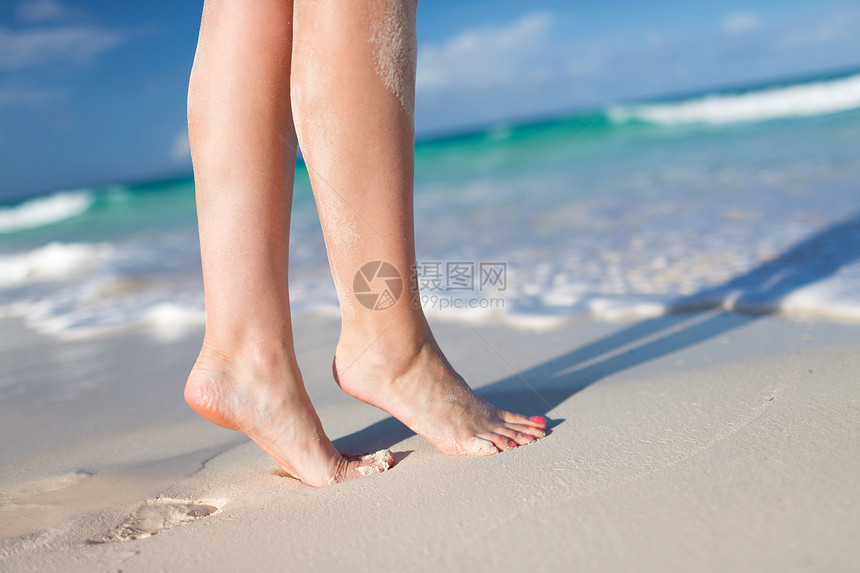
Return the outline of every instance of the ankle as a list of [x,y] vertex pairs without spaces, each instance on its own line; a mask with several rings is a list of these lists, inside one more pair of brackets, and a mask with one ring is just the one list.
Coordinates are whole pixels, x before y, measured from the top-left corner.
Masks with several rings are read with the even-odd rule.
[[292,368],[297,364],[293,347],[291,341],[258,337],[239,337],[228,339],[211,336],[207,332],[202,346],[200,357],[216,367],[224,367],[240,365],[261,374],[282,372],[284,368]]
[[429,328],[417,330],[393,328],[381,333],[366,333],[360,330],[342,330],[336,353],[336,369],[346,367],[360,360],[363,369],[369,368],[375,370],[382,369],[387,372],[404,372],[410,369],[421,356],[433,352],[437,347]]

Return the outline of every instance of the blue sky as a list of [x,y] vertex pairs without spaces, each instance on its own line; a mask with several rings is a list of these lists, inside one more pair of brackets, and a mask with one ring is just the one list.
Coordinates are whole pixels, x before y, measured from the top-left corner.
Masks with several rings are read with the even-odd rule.
[[[860,2],[841,0],[763,0],[704,2],[609,0],[601,2],[478,0],[423,0],[419,5],[419,54],[416,126],[419,135],[448,132],[483,124],[551,115],[621,100],[631,100],[849,68],[860,67]],[[190,172],[185,131],[185,94],[203,2],[150,0],[146,2],[35,0],[3,0],[0,11],[0,199],[108,181],[135,179]]]

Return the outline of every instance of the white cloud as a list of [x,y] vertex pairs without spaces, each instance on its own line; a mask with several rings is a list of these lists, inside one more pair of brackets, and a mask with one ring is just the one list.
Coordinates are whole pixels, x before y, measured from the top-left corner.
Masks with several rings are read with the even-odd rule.
[[62,26],[53,28],[39,28],[18,31],[0,28],[0,71],[19,70],[60,63],[83,63],[125,41],[125,35],[119,32],[88,26]]
[[186,162],[191,156],[190,142],[187,129],[184,129],[175,136],[173,144],[171,148],[171,155],[173,159],[179,162]]
[[729,34],[737,34],[752,31],[760,26],[760,20],[758,16],[752,13],[747,12],[731,13],[723,19],[722,26],[723,31]]
[[16,16],[18,20],[28,23],[39,23],[66,19],[75,15],[76,11],[55,0],[28,0],[20,2],[16,5]]
[[454,87],[461,89],[490,88],[500,86],[508,86],[529,78],[523,78],[522,73],[540,74],[547,60],[544,56],[550,48],[547,36],[553,23],[551,15],[547,13],[535,13],[525,15],[509,25],[501,27],[486,26],[466,31],[439,45],[423,46],[419,49],[417,76],[417,90],[422,91],[434,91]]

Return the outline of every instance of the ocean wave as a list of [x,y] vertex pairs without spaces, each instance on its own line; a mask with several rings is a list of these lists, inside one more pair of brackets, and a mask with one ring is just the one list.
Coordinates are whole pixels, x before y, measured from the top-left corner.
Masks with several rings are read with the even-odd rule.
[[617,124],[638,121],[668,126],[699,124],[719,125],[732,123],[761,121],[784,118],[813,116],[852,110],[860,108],[860,74],[836,79],[761,89],[742,93],[711,94],[682,101],[610,107],[607,111],[610,120]]
[[94,200],[93,192],[82,190],[78,191],[64,191],[55,193],[48,196],[31,199],[11,207],[0,207],[0,233],[9,233],[56,223],[63,220],[83,214],[89,209]]
[[99,261],[110,255],[113,246],[106,243],[67,243],[53,242],[47,245],[27,252],[10,254],[0,256],[0,286],[7,287],[25,283],[62,279],[78,274],[88,272]]
[[[860,112],[790,122],[791,138],[781,122],[752,123],[741,129],[716,130],[704,139],[698,129],[659,130],[618,128],[612,137],[600,137],[571,148],[570,140],[588,123],[578,119],[513,128],[510,140],[473,136],[430,144],[416,184],[416,236],[421,262],[437,262],[445,273],[449,262],[476,262],[474,289],[422,290],[425,311],[433,320],[506,325],[529,330],[556,329],[580,320],[633,321],[668,314],[705,310],[748,315],[781,314],[791,318],[860,321],[860,168],[850,143],[860,138]],[[91,189],[96,201],[86,215],[40,232],[62,231],[54,243],[34,249],[32,232],[0,238],[0,317],[13,317],[34,331],[65,339],[105,336],[134,329],[168,340],[199,330],[205,319],[199,249],[193,217],[171,219],[178,209],[192,209],[190,182],[182,180],[172,188],[154,184],[115,189]],[[293,213],[290,296],[293,314],[337,318],[339,309],[316,211],[310,206]],[[480,260],[506,263],[505,287],[496,291],[481,283]]]

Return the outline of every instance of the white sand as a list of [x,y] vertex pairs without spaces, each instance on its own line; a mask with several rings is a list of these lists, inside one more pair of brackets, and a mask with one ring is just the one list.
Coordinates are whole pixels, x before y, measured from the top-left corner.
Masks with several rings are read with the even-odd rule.
[[199,333],[167,346],[140,334],[103,340],[60,343],[29,334],[13,321],[2,322],[0,400],[0,570],[133,571],[167,570],[376,571],[582,570],[587,571],[851,571],[860,570],[860,496],[859,327],[699,314],[620,325],[581,323],[559,331],[537,334],[503,328],[440,324],[436,331],[453,364],[498,405],[550,417],[553,433],[536,444],[490,458],[445,457],[382,413],[345,396],[330,381],[330,360],[338,329],[333,321],[299,320],[296,339],[305,378],[328,432],[342,450],[357,453],[392,447],[398,464],[391,471],[317,490],[276,474],[275,465],[249,440],[198,419],[182,402],[183,379],[194,360]]

